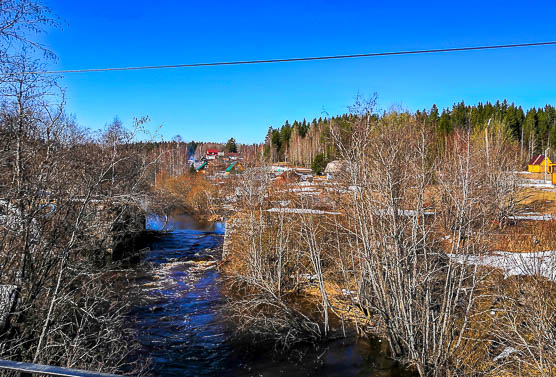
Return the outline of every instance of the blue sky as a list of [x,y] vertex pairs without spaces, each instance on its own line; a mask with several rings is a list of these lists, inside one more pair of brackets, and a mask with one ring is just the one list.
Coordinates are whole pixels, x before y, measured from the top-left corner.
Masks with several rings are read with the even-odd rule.
[[[58,56],[58,61],[50,68],[65,69],[175,64],[183,63],[346,54],[556,40],[556,1],[440,1],[436,2],[396,1],[189,1],[185,0],[72,2],[63,0],[44,0],[65,23],[63,29],[49,31],[43,40]],[[66,74],[61,83],[67,89],[67,109],[84,126],[95,129],[103,126],[117,116],[127,125],[136,117],[150,115],[152,128],[160,125],[165,140],[179,133],[185,140],[224,141],[232,137],[243,143],[262,142],[269,126],[280,126],[284,121],[344,113],[358,93],[365,96],[378,92],[381,107],[386,110],[393,105],[414,110],[437,104],[441,109],[463,99],[468,103],[505,99],[525,107],[556,104],[556,46],[470,52],[242,66],[76,74]]]

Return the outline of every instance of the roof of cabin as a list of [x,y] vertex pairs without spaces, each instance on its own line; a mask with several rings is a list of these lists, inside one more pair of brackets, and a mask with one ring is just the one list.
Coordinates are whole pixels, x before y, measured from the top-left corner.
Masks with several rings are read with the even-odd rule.
[[528,164],[529,165],[537,165],[541,164],[545,159],[545,156],[543,155],[537,155],[532,158]]
[[344,160],[335,160],[328,163],[324,171],[326,173],[332,173],[332,174],[341,172],[347,170],[348,166],[347,162]]

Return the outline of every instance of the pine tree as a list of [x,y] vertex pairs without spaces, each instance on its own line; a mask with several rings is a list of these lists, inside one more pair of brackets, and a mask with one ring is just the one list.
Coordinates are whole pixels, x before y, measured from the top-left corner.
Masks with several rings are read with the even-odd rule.
[[312,169],[315,175],[321,175],[324,171],[328,162],[327,159],[323,153],[318,153],[315,157],[312,163]]
[[447,110],[443,110],[442,114],[439,119],[438,124],[438,129],[441,134],[445,136],[447,136],[452,130],[452,125],[449,112]]
[[231,153],[237,153],[237,145],[235,140],[233,137],[229,139],[225,147],[226,151],[230,152]]
[[451,115],[451,121],[452,125],[450,126],[450,130],[456,127],[463,127],[468,126],[467,117],[467,109],[464,103],[464,101],[459,102],[461,103],[455,104],[454,104]]
[[428,119],[431,124],[436,125],[438,122],[440,118],[439,115],[439,111],[437,106],[435,105],[437,104],[433,104],[428,116]]
[[536,109],[532,108],[527,111],[527,113],[525,117],[523,129],[524,145],[529,151],[529,158],[535,153],[537,153],[536,127]]

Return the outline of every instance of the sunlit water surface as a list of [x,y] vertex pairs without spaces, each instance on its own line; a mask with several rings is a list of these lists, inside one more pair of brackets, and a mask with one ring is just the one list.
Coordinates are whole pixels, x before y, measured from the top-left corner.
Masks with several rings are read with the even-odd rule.
[[[333,342],[325,346],[300,348],[282,356],[272,348],[251,344],[234,336],[233,325],[226,321],[221,311],[224,301],[221,291],[221,280],[215,264],[220,254],[224,231],[222,223],[200,224],[187,215],[179,215],[171,218],[166,227],[170,230],[153,243],[142,264],[137,269],[136,285],[133,290],[137,298],[131,318],[144,348],[145,356],[151,357],[153,375],[158,376],[318,376],[402,376],[391,361],[384,356],[385,345],[377,341],[371,342],[356,341],[352,338]],[[149,217],[148,229],[159,230],[163,222],[159,218]]]

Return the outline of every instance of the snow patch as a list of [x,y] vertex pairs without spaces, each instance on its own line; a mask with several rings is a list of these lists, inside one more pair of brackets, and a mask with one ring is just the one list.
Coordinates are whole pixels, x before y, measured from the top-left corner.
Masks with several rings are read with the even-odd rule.
[[542,276],[552,281],[556,281],[556,250],[551,251],[520,253],[516,253],[500,251],[496,251],[489,255],[484,255],[480,256],[476,255],[446,254],[453,260],[459,263],[466,264],[486,266],[500,269],[504,271],[504,277],[525,275],[536,276]]
[[512,347],[506,347],[500,354],[493,359],[495,362],[499,360],[507,358],[509,356],[514,353],[518,353],[518,350]]
[[339,212],[335,212],[319,210],[310,209],[296,208],[272,208],[265,211],[274,213],[278,212],[279,213],[286,213],[307,214],[320,214],[337,215],[341,215],[341,213]]
[[[544,181],[540,180],[540,182],[522,182],[518,183],[518,186],[523,187],[546,188],[553,188],[555,187],[552,183],[548,183]],[[530,181],[536,181],[534,180],[527,180]]]
[[509,221],[510,220],[521,220],[540,221],[547,221],[555,219],[556,218],[552,215],[548,214],[528,213],[524,213],[524,214],[512,216],[508,216]]

